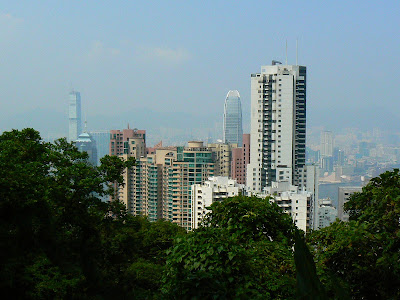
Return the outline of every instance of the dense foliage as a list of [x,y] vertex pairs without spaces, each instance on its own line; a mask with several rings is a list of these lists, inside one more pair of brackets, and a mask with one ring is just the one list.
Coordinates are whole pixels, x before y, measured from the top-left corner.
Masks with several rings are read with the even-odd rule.
[[371,180],[361,193],[356,193],[352,195],[349,202],[345,204],[345,209],[349,211],[350,221],[345,223],[337,221],[329,227],[313,233],[310,240],[315,249],[317,264],[321,278],[328,288],[332,291],[339,285],[355,299],[400,299],[400,178],[399,169],[393,171],[386,172]]
[[130,297],[145,298],[156,296],[160,288],[160,278],[165,264],[164,251],[169,248],[175,235],[184,231],[168,222],[162,221],[151,223],[144,218],[131,216],[127,214],[123,205],[116,201],[109,203],[103,202],[99,199],[111,191],[104,183],[111,182],[123,183],[121,175],[125,167],[133,166],[134,161],[123,161],[116,157],[105,156],[100,167],[94,167],[87,162],[87,154],[78,152],[76,148],[64,140],[57,141],[53,144],[42,142],[38,132],[31,129],[19,131],[5,132],[0,137],[0,289],[3,294],[15,299],[116,298]]
[[122,184],[122,173],[125,168],[133,166],[134,160],[124,161],[116,157],[106,156],[99,167],[89,165],[86,154],[78,152],[76,148],[62,139],[52,144],[43,142],[38,132],[31,129],[3,133],[0,137],[0,292],[13,299],[270,299],[400,299],[400,170],[385,173],[374,179],[359,193],[353,195],[345,208],[350,212],[350,221],[346,223],[337,221],[329,227],[310,233],[307,245],[302,232],[296,229],[290,217],[268,199],[239,196],[214,203],[202,227],[189,233],[172,223],[160,220],[152,223],[143,217],[133,217],[127,213],[123,204],[117,201],[105,202],[100,200],[114,191],[107,183]]
[[245,299],[295,299],[296,285],[293,251],[295,227],[289,215],[283,214],[280,208],[266,199],[251,197],[237,196],[223,201],[214,203],[211,207],[212,212],[204,222],[204,226],[178,239],[168,255],[165,291],[170,298],[189,299],[207,299],[211,298],[224,299],[240,298]]

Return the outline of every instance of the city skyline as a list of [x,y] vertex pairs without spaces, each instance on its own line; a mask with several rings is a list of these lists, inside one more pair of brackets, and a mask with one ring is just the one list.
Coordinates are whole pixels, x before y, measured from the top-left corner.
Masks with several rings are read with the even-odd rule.
[[[206,131],[216,132],[216,127],[222,128],[221,116],[223,108],[217,105],[217,99],[223,98],[227,90],[236,89],[241,92],[245,133],[250,117],[250,90],[247,77],[255,68],[273,59],[286,61],[286,40],[288,44],[288,65],[295,62],[295,44],[298,39],[298,63],[308,67],[312,84],[308,88],[308,127],[321,126],[333,131],[347,127],[393,129],[400,116],[397,107],[397,77],[374,76],[374,89],[364,87],[371,74],[397,74],[399,42],[391,37],[398,35],[399,3],[394,1],[358,5],[339,1],[334,3],[260,3],[254,7],[242,2],[234,5],[223,2],[211,5],[212,11],[205,6],[191,3],[179,4],[123,4],[117,1],[112,4],[78,3],[61,3],[46,5],[39,3],[26,3],[22,5],[11,1],[5,3],[0,13],[0,21],[3,64],[2,70],[4,106],[0,115],[0,130],[29,127],[37,128],[47,137],[53,138],[67,135],[67,127],[62,120],[66,113],[67,92],[72,84],[80,92],[85,102],[83,111],[87,111],[90,127],[97,130],[123,126],[117,122],[130,123],[139,128],[148,128],[155,131],[165,127],[178,136],[182,127],[192,131],[208,126]],[[259,38],[258,30],[254,30],[254,20],[258,20],[269,29],[270,37]],[[186,115],[179,124],[173,121]],[[282,19],[279,12],[284,11],[287,17]],[[274,12],[265,18],[264,11]],[[380,45],[380,51],[375,51],[375,45]]]

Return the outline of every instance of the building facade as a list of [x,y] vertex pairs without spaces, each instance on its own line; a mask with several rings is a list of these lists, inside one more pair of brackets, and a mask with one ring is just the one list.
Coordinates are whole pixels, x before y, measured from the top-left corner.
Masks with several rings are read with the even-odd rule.
[[240,184],[246,185],[246,174],[247,166],[250,162],[250,134],[243,134],[243,143],[242,147],[238,148],[232,148],[231,171],[231,177],[236,180]]
[[233,149],[237,148],[237,144],[223,143],[211,143],[206,146],[212,151],[213,159],[215,165],[214,176],[220,176],[231,177],[232,157],[232,153]]
[[243,185],[238,184],[236,180],[230,179],[227,177],[217,176],[215,177],[211,177],[206,181],[202,184],[195,184],[191,186],[192,210],[192,229],[198,228],[206,214],[210,212],[208,208],[211,204],[217,201],[221,201],[229,197],[237,196],[243,189]]
[[111,130],[110,132],[109,155],[116,155],[116,156],[120,155],[125,154],[129,151],[128,148],[129,148],[127,142],[129,138],[139,138],[143,140],[144,142],[144,146],[146,149],[146,131],[144,130],[130,129],[128,125],[128,129],[123,129],[122,131],[118,130]]
[[191,186],[194,184],[202,184],[209,177],[214,175],[215,167],[213,159],[213,152],[208,148],[203,145],[203,142],[197,142],[193,141],[188,143],[188,147],[159,147],[154,150],[155,153],[149,154],[146,153],[144,135],[137,136],[126,139],[123,153],[118,156],[126,160],[133,156],[136,160],[136,165],[124,171],[124,185],[116,188],[116,197],[126,205],[128,212],[134,215],[145,215],[152,221],[163,218],[179,225],[188,230],[192,230],[192,213]]
[[327,199],[322,199],[318,201],[318,204],[316,208],[316,216],[315,220],[314,229],[316,230],[327,227],[335,221],[338,215],[337,209],[333,206],[332,202],[329,198]]
[[273,182],[271,186],[267,187],[265,190],[265,194],[272,197],[274,202],[283,209],[284,212],[290,214],[296,226],[300,229],[306,232],[307,228],[310,228],[310,222],[311,206],[313,195],[309,192],[304,189],[299,189],[299,187],[292,185],[288,182]]
[[91,136],[92,136],[96,143],[97,151],[97,164],[100,165],[100,159],[106,155],[110,154],[109,153],[110,136],[110,132],[107,130],[99,130],[95,131],[91,131],[89,132]]
[[362,191],[362,187],[338,187],[338,217],[341,221],[345,221],[346,223],[349,219],[349,215],[344,210],[344,204],[349,201],[351,195],[357,192],[361,192]]
[[333,137],[333,133],[330,131],[323,131],[321,134],[321,138],[320,153],[321,157],[331,157],[333,156],[334,144]]
[[274,63],[269,66],[261,66],[261,73],[251,74],[251,156],[247,171],[247,186],[251,190],[260,192],[274,182],[286,181],[296,186],[302,186],[301,177],[305,164],[306,136],[306,67],[295,65],[282,65]]
[[173,161],[169,170],[168,183],[168,193],[166,201],[172,204],[172,222],[179,225],[187,230],[192,230],[192,211],[191,186],[194,184],[201,184],[214,175],[215,165],[213,159],[212,151],[203,145],[203,142],[193,141],[188,142],[188,147],[178,147],[176,161]]
[[226,97],[224,107],[223,130],[223,139],[224,143],[237,144],[240,148],[242,145],[242,137],[243,133],[242,124],[242,111],[241,106],[240,95],[237,90],[232,90],[228,92]]
[[69,142],[75,142],[78,138],[78,137],[82,132],[81,106],[81,97],[79,92],[75,91],[71,91],[69,94],[69,131],[68,138]]

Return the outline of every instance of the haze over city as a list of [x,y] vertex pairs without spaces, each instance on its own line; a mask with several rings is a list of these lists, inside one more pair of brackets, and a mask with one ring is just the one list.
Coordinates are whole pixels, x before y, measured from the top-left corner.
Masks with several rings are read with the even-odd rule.
[[67,135],[68,94],[72,88],[81,92],[83,112],[86,116],[89,129],[123,128],[129,122],[133,127],[148,129],[150,142],[153,133],[155,142],[165,135],[173,140],[174,135],[191,135],[195,138],[210,135],[215,138],[222,137],[222,119],[224,99],[228,90],[235,89],[241,93],[244,131],[249,133],[250,91],[250,74],[259,72],[260,65],[269,64],[273,58],[285,63],[286,41],[288,45],[288,64],[294,64],[296,59],[296,40],[298,40],[298,63],[308,67],[307,108],[307,130],[317,127],[337,131],[349,128],[368,130],[375,128],[396,132],[399,116],[397,71],[399,67],[399,23],[400,5],[398,1],[348,3],[344,1],[326,2],[248,2],[234,3],[226,1],[193,3],[152,1],[143,3],[118,1],[106,2],[33,1],[21,3],[7,0],[0,10],[2,105],[0,116],[0,131],[16,128],[33,127],[39,130],[44,138],[51,139]]

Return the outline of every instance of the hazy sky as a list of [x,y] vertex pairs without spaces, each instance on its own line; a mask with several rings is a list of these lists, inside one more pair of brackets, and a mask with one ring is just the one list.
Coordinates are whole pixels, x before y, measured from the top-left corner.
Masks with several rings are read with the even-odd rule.
[[[88,118],[114,119],[121,114],[138,128],[146,124],[137,124],[146,112],[157,111],[158,117],[175,112],[192,114],[196,120],[215,118],[221,123],[225,95],[231,89],[238,89],[241,95],[244,115],[250,112],[250,74],[259,72],[262,64],[270,64],[273,58],[285,62],[285,43],[287,39],[289,63],[295,63],[295,43],[299,40],[299,64],[308,66],[308,125],[329,127],[336,123],[343,127],[352,126],[357,118],[378,127],[382,125],[382,120],[388,120],[388,124],[397,124],[400,117],[399,93],[400,79],[400,1],[133,1],[2,1],[0,8],[0,80],[1,91],[0,130],[31,125],[44,131],[43,127],[67,128],[67,119],[63,119],[67,109],[68,93],[71,86],[81,92],[84,110],[88,110]],[[155,124],[159,121],[149,113],[144,117]],[[141,112],[141,116],[136,116],[134,112]],[[203,125],[190,124],[195,128]],[[377,119],[370,117],[378,113]],[[102,127],[113,126],[104,123]]]

